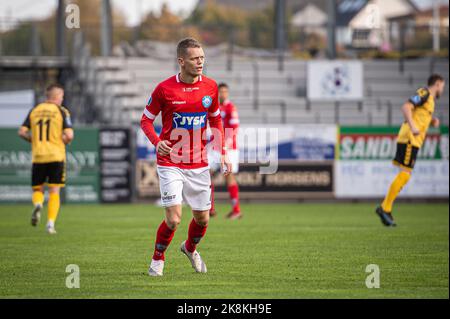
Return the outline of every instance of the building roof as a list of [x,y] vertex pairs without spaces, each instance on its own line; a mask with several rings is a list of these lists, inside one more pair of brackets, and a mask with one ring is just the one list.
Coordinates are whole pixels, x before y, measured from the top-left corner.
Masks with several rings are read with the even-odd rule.
[[348,26],[351,21],[369,2],[369,0],[342,0],[337,4],[336,15],[337,13],[336,20],[336,26]]
[[[347,26],[351,23],[356,16],[369,4],[375,2],[372,0],[338,0],[337,11],[336,25],[340,27]],[[411,14],[418,12],[418,8],[412,0],[399,0],[408,6],[411,10]],[[385,5],[390,3],[387,0],[384,4]],[[384,8],[384,12],[389,9]]]
[[[446,16],[448,17],[449,15],[449,7],[448,3],[447,5],[444,4],[439,7],[439,13],[441,17]],[[431,8],[429,9],[423,10],[416,13],[416,16],[432,16],[433,14],[433,8]]]
[[320,26],[325,26],[327,21],[327,13],[322,10],[318,7],[311,3],[304,7],[304,8],[297,12],[292,16],[291,23],[292,25],[297,27]]
[[[370,0],[336,0],[337,4],[336,13],[337,14],[336,21],[336,26],[348,26],[354,17],[370,3]],[[237,7],[249,11],[267,8],[275,4],[275,0],[212,0],[219,4]],[[286,0],[288,8],[293,12],[297,12],[301,11],[309,4],[313,5],[326,13],[328,10],[328,0]],[[409,4],[414,12],[419,10],[412,0],[402,0]],[[197,6],[199,8],[203,7],[209,0],[199,0]]]
[[[433,16],[433,10],[432,8],[430,9],[426,9],[409,13],[410,14],[394,16],[389,18],[390,21],[397,21],[411,19],[417,19],[415,20],[429,18],[430,20]],[[441,20],[446,18],[448,22],[449,12],[449,6],[447,5],[441,5],[439,8],[439,15]]]

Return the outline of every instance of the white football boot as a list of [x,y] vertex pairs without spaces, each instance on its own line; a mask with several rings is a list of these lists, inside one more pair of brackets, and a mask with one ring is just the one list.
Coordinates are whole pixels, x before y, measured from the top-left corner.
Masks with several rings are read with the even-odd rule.
[[180,248],[181,252],[185,254],[187,256],[196,272],[202,273],[206,273],[207,272],[207,268],[200,255],[196,249],[193,253],[192,253],[188,251],[187,250],[185,246],[186,241],[182,241]]
[[42,206],[41,204],[37,204],[33,209],[31,219],[31,225],[33,226],[37,226],[38,222],[39,223],[41,215]]
[[163,276],[164,262],[164,260],[154,260],[152,259],[150,266],[148,270],[148,274],[151,276]]
[[48,222],[46,228],[48,234],[53,235],[57,233],[55,229],[54,223],[50,222]]

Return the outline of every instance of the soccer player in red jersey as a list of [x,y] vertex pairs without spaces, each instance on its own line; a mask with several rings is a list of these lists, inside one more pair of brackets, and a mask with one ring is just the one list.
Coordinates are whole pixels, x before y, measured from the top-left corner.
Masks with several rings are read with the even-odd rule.
[[[226,182],[232,206],[232,209],[226,217],[230,219],[238,219],[242,217],[239,201],[239,187],[234,174],[237,174],[239,170],[239,153],[237,145],[237,136],[239,125],[239,118],[236,106],[229,100],[229,86],[225,83],[221,83],[218,85],[219,95],[219,104],[225,135],[225,146],[227,150],[227,155],[232,165],[231,173],[226,178]],[[217,171],[221,168],[216,164],[220,164],[220,152],[212,150],[210,154],[212,171]],[[212,206],[210,212],[210,216],[214,216],[217,214],[214,208],[214,187],[213,183],[211,187],[212,195]]]
[[[179,42],[177,49],[177,56],[180,69],[179,73],[162,82],[155,88],[145,109],[141,121],[141,128],[157,151],[157,170],[159,178],[162,204],[165,208],[165,219],[158,228],[154,252],[148,272],[150,276],[162,276],[165,258],[164,254],[172,239],[181,219],[183,198],[192,209],[193,217],[189,227],[187,240],[181,243],[180,251],[187,256],[196,272],[207,273],[207,267],[195,247],[205,235],[209,220],[209,212],[211,204],[211,182],[205,146],[207,142],[206,131],[207,121],[213,131],[213,135],[220,152],[222,169],[225,175],[229,174],[231,167],[226,155],[224,144],[223,129],[218,100],[218,88],[216,82],[202,75],[205,58],[203,50],[199,42],[190,37]],[[160,136],[156,134],[153,124],[155,118],[161,112],[163,126]]]

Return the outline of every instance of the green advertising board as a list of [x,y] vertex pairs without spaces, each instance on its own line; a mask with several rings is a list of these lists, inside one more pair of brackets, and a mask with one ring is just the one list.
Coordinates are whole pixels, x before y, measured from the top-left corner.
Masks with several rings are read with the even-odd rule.
[[[371,198],[378,199],[384,197],[388,186],[398,172],[398,168],[391,164],[397,150],[397,138],[399,127],[388,126],[358,127],[342,126],[339,133],[339,146],[335,163],[335,197],[340,198],[354,199],[359,198],[364,199]],[[430,128],[423,144],[418,153],[418,159],[409,183],[402,191],[400,196],[404,198],[449,198],[449,151],[448,126],[442,126],[438,128]]]
[[0,130],[0,202],[8,202],[31,201],[31,159],[30,144],[20,139],[15,128],[4,128]]
[[[399,131],[399,127],[380,126],[368,127],[356,127],[344,126],[340,128],[339,145],[339,150],[335,157],[340,160],[391,160],[395,154],[397,141],[397,135]],[[448,126],[443,126],[439,128],[430,128],[425,141],[418,154],[418,158],[422,160],[433,160],[448,159]]]
[[[62,195],[63,199],[67,202],[99,202],[99,146],[98,139],[99,131],[95,128],[75,128],[75,140],[67,148],[67,165],[66,163],[67,174],[66,187]],[[31,145],[18,137],[16,128],[0,128],[0,202],[31,202]]]
[[67,180],[65,192],[65,197],[67,202],[73,202],[77,203],[84,202],[99,202],[99,178],[100,174],[99,153],[99,130],[95,128],[80,128],[75,130],[75,137],[73,141],[67,148]]

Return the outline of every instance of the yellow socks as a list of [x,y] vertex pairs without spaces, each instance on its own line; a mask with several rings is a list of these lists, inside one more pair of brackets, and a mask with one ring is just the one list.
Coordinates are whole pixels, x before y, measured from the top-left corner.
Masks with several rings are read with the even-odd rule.
[[55,222],[59,211],[60,205],[60,197],[58,193],[51,193],[49,194],[48,207],[48,221],[53,223]]
[[410,178],[411,174],[407,172],[403,171],[400,171],[392,183],[386,196],[381,206],[384,211],[388,213],[391,213],[393,204],[396,198],[402,189],[408,182]]
[[42,207],[43,205],[44,200],[44,196],[43,192],[39,191],[33,191],[32,196],[32,202],[34,206],[38,205],[39,203]]

